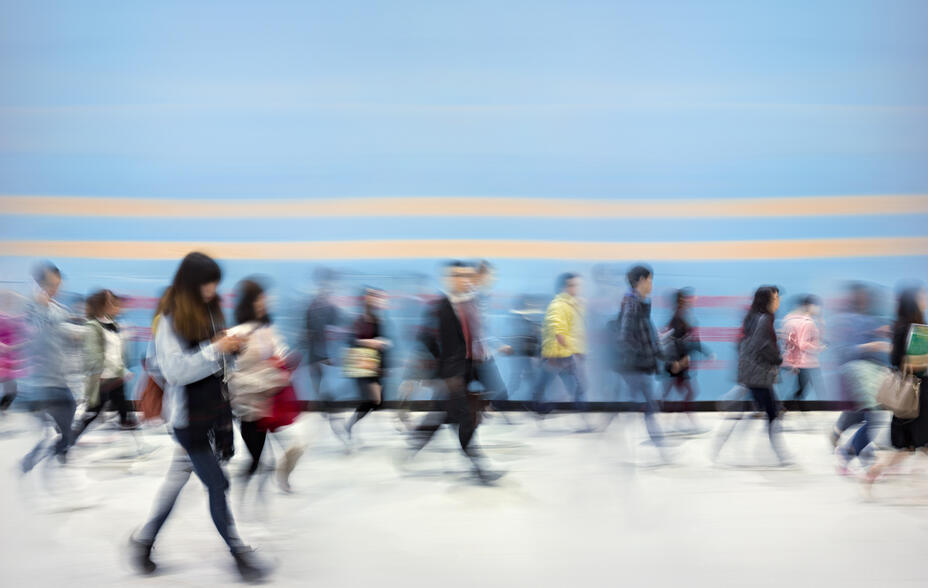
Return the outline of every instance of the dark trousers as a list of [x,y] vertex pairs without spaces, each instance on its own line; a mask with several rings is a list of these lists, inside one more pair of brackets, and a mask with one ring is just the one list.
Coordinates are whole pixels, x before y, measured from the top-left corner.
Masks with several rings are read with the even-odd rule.
[[782,460],[787,458],[779,442],[778,429],[779,403],[774,393],[772,388],[753,388],[749,388],[755,403],[765,412],[768,420],[768,436],[772,447],[778,458]]
[[24,472],[28,472],[44,458],[53,453],[59,456],[64,456],[71,444],[71,427],[76,409],[76,404],[70,390],[66,388],[45,388],[38,391],[37,397],[39,398],[34,405],[36,411],[40,413],[43,418],[49,418],[53,421],[59,436],[53,448],[49,448],[46,439],[41,440],[23,460],[21,465]]
[[16,398],[16,380],[8,380],[3,383],[3,396],[0,400],[0,411],[7,410]]
[[692,403],[695,397],[695,389],[692,381],[689,377],[675,376],[671,375],[665,382],[663,396],[663,401],[668,402],[674,389],[679,390],[682,394],[683,410],[690,413],[692,409]]
[[[382,405],[384,392],[380,378],[356,378],[356,382],[360,395],[361,401],[348,424],[349,431],[356,422],[363,418],[372,411],[377,409]],[[379,398],[375,400],[374,386],[381,385]]]
[[267,431],[259,426],[258,421],[247,421],[243,420],[240,424],[240,433],[252,460],[248,470],[247,471],[249,475],[253,474],[257,471],[266,441],[267,435]]
[[476,453],[469,447],[479,422],[479,396],[468,393],[468,386],[474,378],[474,365],[468,360],[465,374],[444,380],[448,390],[448,395],[445,413],[430,414],[413,432],[412,446],[415,451],[422,449],[432,438],[442,424],[449,424],[457,427],[460,446],[464,453],[473,459]]
[[[766,413],[768,424],[768,436],[773,450],[781,462],[788,460],[788,456],[779,441],[779,403],[774,392],[771,387],[752,387],[748,389],[756,406]],[[727,441],[741,417],[731,420],[729,424],[720,426],[716,440],[715,453],[720,452],[722,447]]]
[[73,429],[71,443],[75,443],[80,435],[87,429],[89,425],[101,415],[109,403],[118,411],[120,424],[125,425],[129,424],[128,411],[128,404],[126,400],[124,382],[119,378],[118,380],[104,380],[100,382],[97,403],[87,406],[80,422],[76,423]]
[[17,395],[17,385],[15,380],[8,380],[2,383],[2,397],[0,397],[0,411],[6,411],[11,406]]
[[778,417],[778,409],[776,399],[771,388],[754,388],[753,386],[750,390],[753,400],[760,409],[766,413],[769,422],[773,422]]
[[237,533],[232,516],[227,504],[226,493],[229,487],[229,483],[211,447],[206,433],[187,429],[174,429],[174,435],[183,451],[176,453],[167,477],[157,497],[153,515],[136,537],[140,542],[152,544],[161,528],[170,514],[183,487],[189,479],[190,473],[195,473],[207,488],[210,513],[215,527],[232,552],[241,551],[244,546]]

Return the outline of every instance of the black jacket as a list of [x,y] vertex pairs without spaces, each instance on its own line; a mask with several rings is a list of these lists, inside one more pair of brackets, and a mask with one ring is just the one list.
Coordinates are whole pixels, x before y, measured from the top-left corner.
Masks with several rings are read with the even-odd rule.
[[442,296],[430,306],[426,316],[426,325],[420,332],[420,341],[437,361],[437,374],[439,378],[446,379],[454,377],[465,377],[467,370],[467,349],[463,329],[460,321],[451,302],[446,296]]
[[662,358],[662,352],[659,347],[656,333],[650,317],[651,309],[650,303],[630,291],[623,299],[619,316],[617,321],[618,335],[619,371],[626,372],[655,373],[658,366],[658,360]]
[[746,319],[743,329],[742,339],[739,344],[738,383],[750,388],[771,388],[777,380],[780,366],[783,362],[774,328],[772,315],[764,313],[754,313]]

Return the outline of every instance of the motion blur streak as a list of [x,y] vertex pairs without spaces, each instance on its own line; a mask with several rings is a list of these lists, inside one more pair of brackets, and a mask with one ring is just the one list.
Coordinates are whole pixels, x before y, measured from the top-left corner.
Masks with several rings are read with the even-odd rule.
[[43,256],[109,259],[170,259],[191,250],[201,250],[225,259],[330,260],[371,259],[439,259],[455,256],[530,259],[606,261],[643,259],[658,260],[734,260],[881,257],[920,255],[928,248],[928,237],[897,238],[880,238],[731,241],[683,242],[574,242],[495,240],[405,240],[383,241],[275,242],[130,242],[108,241],[0,241],[0,254],[10,256]]
[[26,196],[0,196],[0,214],[109,217],[147,217],[246,218],[379,216],[396,217],[420,216],[437,217],[588,218],[636,218],[669,217],[673,218],[830,216],[914,214],[928,213],[928,195],[853,195],[849,196],[809,196],[766,198],[696,199],[627,199],[619,201],[583,199],[460,197],[392,197],[295,200],[224,200],[219,207],[215,200],[183,200],[140,198]]

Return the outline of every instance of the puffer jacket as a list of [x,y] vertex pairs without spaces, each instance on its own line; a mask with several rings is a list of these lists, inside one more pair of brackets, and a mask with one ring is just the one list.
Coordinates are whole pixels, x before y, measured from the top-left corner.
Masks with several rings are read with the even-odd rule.
[[658,339],[653,324],[650,319],[651,307],[650,302],[642,298],[634,291],[629,291],[623,299],[617,325],[618,329],[618,347],[620,372],[654,373],[658,366],[658,360],[663,358],[663,354],[658,344]]
[[247,345],[237,357],[228,382],[233,413],[244,421],[253,422],[270,415],[273,396],[289,383],[290,373],[279,366],[290,353],[284,341],[271,325],[262,325],[252,322],[230,329],[230,333],[250,334]]
[[783,359],[778,345],[776,333],[773,326],[773,319],[769,314],[761,313],[755,313],[746,320],[743,335],[739,344],[738,373],[738,382],[744,386],[751,388],[771,388],[776,382]]

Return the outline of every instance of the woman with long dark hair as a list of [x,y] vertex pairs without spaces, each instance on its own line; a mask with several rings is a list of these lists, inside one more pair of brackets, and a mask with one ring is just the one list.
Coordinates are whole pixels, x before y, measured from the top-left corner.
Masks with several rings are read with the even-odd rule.
[[921,379],[921,392],[919,398],[919,415],[912,419],[902,419],[892,416],[890,433],[891,445],[898,450],[870,467],[865,478],[866,482],[872,484],[886,468],[895,466],[916,450],[928,447],[928,393],[926,371],[928,367],[928,355],[911,356],[907,354],[909,332],[913,324],[925,324],[925,311],[928,304],[928,295],[923,287],[915,287],[904,290],[899,297],[895,322],[893,326],[890,361],[893,368],[911,373]]
[[[248,345],[237,357],[229,382],[232,409],[234,414],[239,417],[241,434],[252,460],[245,474],[251,476],[257,471],[269,431],[264,420],[272,415],[272,405],[275,395],[290,384],[290,370],[299,363],[299,354],[291,352],[286,343],[274,327],[267,306],[267,298],[264,287],[255,279],[245,279],[238,285],[235,315],[236,326],[230,332],[248,336]],[[289,476],[303,452],[302,445],[295,443],[287,448],[278,467],[278,482],[283,490],[289,492]]]
[[227,502],[228,481],[219,462],[231,457],[233,449],[231,410],[226,396],[224,380],[228,355],[241,350],[247,341],[244,337],[224,332],[225,323],[216,289],[222,275],[219,265],[205,254],[194,252],[184,258],[159,305],[162,313],[154,337],[154,355],[160,375],[164,381],[166,416],[179,447],[156,501],[152,516],[148,523],[131,538],[132,562],[141,572],[152,573],[156,567],[150,556],[157,535],[169,515],[180,492],[193,471],[208,489],[210,513],[214,524],[229,548],[244,579],[252,581],[262,578],[267,570],[238,536]]
[[351,438],[353,426],[370,412],[380,407],[383,400],[383,391],[384,359],[391,342],[385,337],[385,331],[380,312],[386,307],[386,294],[377,288],[367,287],[362,292],[362,313],[355,322],[352,328],[353,337],[351,365],[347,366],[349,371],[348,376],[354,378],[360,394],[361,402],[346,426],[347,435]]
[[[779,289],[774,286],[762,286],[755,291],[751,306],[742,324],[742,332],[738,347],[738,367],[737,378],[739,385],[748,389],[756,405],[766,413],[768,422],[768,434],[772,448],[781,466],[792,465],[792,460],[781,446],[779,439],[779,402],[773,389],[783,360],[779,347],[774,324],[774,316],[780,305]],[[734,423],[725,433],[719,436],[718,441],[713,450],[713,454],[717,456],[734,427]]]

